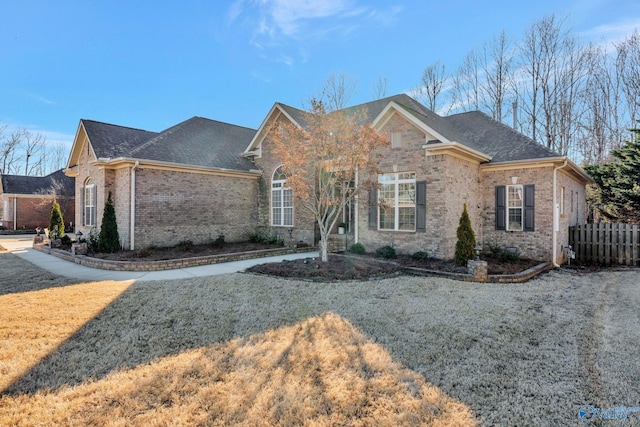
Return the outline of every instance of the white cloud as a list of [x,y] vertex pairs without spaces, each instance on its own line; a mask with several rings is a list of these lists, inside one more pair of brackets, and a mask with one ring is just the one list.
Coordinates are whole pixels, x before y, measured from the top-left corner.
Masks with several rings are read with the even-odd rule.
[[[241,26],[248,30],[251,45],[259,49],[287,49],[292,44],[296,44],[292,50],[300,52],[308,51],[299,48],[305,44],[332,39],[337,35],[344,37],[355,33],[364,26],[392,26],[397,16],[403,9],[398,6],[390,6],[384,10],[358,4],[358,0],[236,0],[227,11],[227,25]],[[273,55],[277,60],[291,66],[298,60],[295,54],[287,53],[278,53]],[[306,53],[301,61],[305,61],[309,58]]]
[[600,25],[588,30],[580,32],[578,35],[587,40],[607,44],[618,42],[629,36],[635,29],[640,30],[640,18],[636,18],[632,19],[627,19],[612,23]]

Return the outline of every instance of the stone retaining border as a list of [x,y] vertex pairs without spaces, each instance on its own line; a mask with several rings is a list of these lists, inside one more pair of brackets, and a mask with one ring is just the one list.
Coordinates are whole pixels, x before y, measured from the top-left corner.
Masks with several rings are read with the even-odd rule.
[[70,252],[63,250],[51,248],[46,244],[34,244],[33,248],[38,251],[52,255],[65,260],[85,266],[104,270],[119,271],[159,271],[176,269],[251,259],[316,251],[318,249],[313,247],[298,248],[294,249],[286,248],[271,249],[196,257],[169,260],[147,261],[118,261],[95,258],[84,255],[79,255],[73,256]]
[[[406,267],[392,261],[388,261],[384,260],[367,257],[366,259],[376,262],[384,262],[393,264],[398,266],[403,273],[418,276],[431,276],[442,277],[461,281],[474,282],[474,276],[470,274],[449,272],[437,270],[422,269],[415,267]],[[521,272],[513,274],[499,275],[488,275],[487,282],[498,283],[518,283],[525,282],[538,275],[553,268],[551,262],[543,262],[535,266]],[[347,254],[340,255],[341,256],[359,258],[359,255]]]
[[[488,282],[495,283],[518,283],[525,282],[543,272],[551,269],[553,265],[549,262],[544,262],[519,273],[502,275],[488,275]],[[411,267],[401,267],[403,272],[413,275],[422,276],[438,276],[463,281],[473,282],[474,277],[470,274],[447,272],[435,270],[430,270]]]

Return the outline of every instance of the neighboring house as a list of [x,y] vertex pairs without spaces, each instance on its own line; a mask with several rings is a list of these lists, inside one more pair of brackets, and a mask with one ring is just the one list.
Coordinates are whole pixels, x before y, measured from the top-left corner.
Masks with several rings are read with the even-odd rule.
[[[353,241],[361,242],[370,252],[384,245],[392,245],[401,253],[425,251],[436,257],[450,259],[454,256],[457,226],[465,202],[479,243],[517,249],[522,256],[561,263],[565,257],[569,225],[586,222],[585,185],[593,181],[581,169],[569,160],[480,112],[471,112],[441,117],[406,95],[397,95],[349,108],[362,113],[363,121],[389,136],[390,145],[380,152],[378,189],[356,200],[344,213]],[[153,245],[164,246],[188,240],[198,243],[211,241],[221,234],[229,241],[246,239],[253,232],[260,231],[311,243],[317,240],[316,227],[311,216],[296,204],[295,194],[288,188],[282,163],[274,156],[267,132],[273,121],[287,121],[301,127],[306,125],[307,112],[276,102],[257,131],[200,118],[193,118],[160,133],[150,132],[81,119],[66,173],[76,177],[76,222],[84,234],[98,224],[108,192],[112,192],[123,247],[131,249]]]
[[0,216],[1,224],[5,229],[12,230],[27,229],[32,230],[37,227],[48,228],[53,201],[57,200],[60,205],[66,227],[71,227],[75,217],[74,180],[66,176],[62,169],[49,175],[42,177],[15,175],[2,175],[0,185]]
[[222,234],[228,242],[246,239],[255,229],[257,211],[256,204],[260,174],[250,160],[242,157],[241,153],[255,134],[254,130],[198,117],[194,117],[162,132],[158,133],[87,120],[81,120],[77,131],[66,171],[69,176],[75,177],[76,221],[79,230],[86,235],[94,228],[98,229],[109,192],[114,203],[121,244],[126,249],[173,245],[183,241],[191,241],[196,244],[210,242]]

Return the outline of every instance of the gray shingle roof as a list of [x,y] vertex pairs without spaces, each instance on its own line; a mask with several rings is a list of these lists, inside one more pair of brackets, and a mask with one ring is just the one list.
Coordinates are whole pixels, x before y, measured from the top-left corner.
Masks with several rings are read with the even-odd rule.
[[75,179],[65,175],[62,169],[53,173],[43,177],[16,175],[1,175],[3,193],[12,194],[47,194],[55,182],[62,184],[62,194],[71,195],[75,194]]
[[124,153],[157,135],[158,133],[127,127],[90,120],[82,119],[81,121],[86,131],[94,151],[98,158],[113,158],[120,157]]
[[[491,162],[498,162],[545,158],[560,157],[558,154],[508,126],[494,120],[482,112],[474,111],[443,117],[430,110],[406,94],[401,94],[347,108],[343,110],[349,113],[362,110],[364,119],[370,124],[392,100],[423,123],[437,132],[450,141],[456,142],[492,157]],[[434,144],[438,141],[429,141]]]
[[194,117],[158,133],[87,120],[82,120],[97,157],[112,158],[122,157],[167,162],[188,165],[248,171],[256,168],[251,161],[240,156],[255,134],[255,130],[199,117]]
[[256,130],[199,117],[194,117],[164,131],[127,153],[126,157],[163,161],[191,165],[247,171],[256,168],[251,161],[241,156],[241,154],[255,134]]

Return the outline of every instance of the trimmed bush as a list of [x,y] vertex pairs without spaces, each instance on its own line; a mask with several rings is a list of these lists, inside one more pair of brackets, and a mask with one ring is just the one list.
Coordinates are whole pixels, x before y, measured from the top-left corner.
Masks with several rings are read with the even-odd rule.
[[431,258],[427,252],[423,251],[419,251],[412,254],[412,258],[417,261],[425,261]]
[[119,234],[118,234],[116,218],[114,205],[111,196],[111,192],[109,192],[107,201],[105,205],[98,242],[100,252],[107,253],[114,253],[120,250]]
[[212,247],[215,248],[221,248],[224,246],[225,240],[224,235],[220,234],[212,243]]
[[366,253],[365,248],[362,243],[353,243],[347,250],[347,252],[353,253],[355,254],[362,255]]
[[468,260],[474,259],[475,253],[474,249],[475,247],[475,234],[472,228],[466,205],[465,202],[463,209],[462,215],[461,215],[457,232],[457,239],[455,251],[455,264],[462,266],[466,266]]
[[397,257],[396,252],[394,248],[388,245],[377,249],[376,252],[376,256],[387,259],[393,259]]
[[63,217],[61,211],[60,206],[57,201],[54,201],[52,207],[50,218],[49,229],[49,238],[53,237],[53,232],[55,229],[58,238],[63,238],[65,229]]

